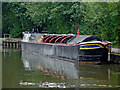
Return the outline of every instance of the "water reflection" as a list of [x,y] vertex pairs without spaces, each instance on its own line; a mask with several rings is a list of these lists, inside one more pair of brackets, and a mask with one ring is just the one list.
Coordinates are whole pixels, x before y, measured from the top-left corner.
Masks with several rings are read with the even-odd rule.
[[38,69],[42,70],[46,72],[52,71],[54,74],[55,76],[55,73],[58,73],[62,75],[67,75],[65,76],[69,77],[68,81],[71,79],[72,84],[76,83],[76,86],[79,87],[119,87],[119,75],[120,69],[119,71],[120,65],[111,65],[107,64],[103,65],[83,64],[85,65],[81,64],[79,65],[75,63],[66,61],[60,59],[54,58],[50,58],[52,57],[42,55],[35,53],[28,53],[22,52],[22,59],[25,60],[30,63],[30,68],[32,68],[32,70],[38,70]]
[[29,63],[30,62],[24,59],[23,60],[23,64],[26,71],[31,71],[31,67]]
[[3,62],[2,69],[2,87],[5,88],[37,88],[42,87],[48,85],[51,87],[56,87],[53,85],[57,85],[59,88],[61,84],[66,83],[62,86],[66,85],[64,86],[68,88],[70,87],[79,88],[107,88],[113,88],[120,87],[120,65],[111,64],[111,65],[107,64],[103,65],[97,65],[87,64],[83,65],[83,64],[78,65],[75,63],[65,61],[53,58],[50,58],[50,57],[37,54],[29,53],[22,52],[14,50],[3,50],[2,55],[2,64]]
[[87,85],[87,86],[91,86],[92,83],[92,86],[106,87],[107,86],[112,87],[112,85],[116,85],[119,86],[118,83],[119,79],[119,75],[120,69],[119,71],[120,66],[118,65],[88,65],[89,64],[84,65],[80,64],[79,66],[74,63],[62,60],[56,58],[52,58],[48,56],[41,55],[36,53],[37,54],[33,54],[22,52],[22,56],[23,60],[25,60],[30,63],[30,68],[32,68],[32,70],[36,70],[39,69],[44,71],[47,72],[51,71],[56,73],[56,72],[60,74],[65,75],[70,79],[74,79],[78,80],[75,82],[75,80],[72,82],[79,83],[77,84],[78,88],[79,86],[83,87]]
[[33,54],[22,52],[22,59],[24,62],[23,61],[25,68],[28,68],[28,63],[30,63],[30,64],[29,68],[33,68],[31,69],[34,70],[40,69],[44,71],[45,72],[51,71],[51,72],[55,74],[55,73],[59,73],[59,74],[68,76],[69,77],[74,79],[78,79],[79,78],[78,73],[78,71],[76,67],[75,63],[65,61],[54,58],[51,58],[51,57],[38,54]]

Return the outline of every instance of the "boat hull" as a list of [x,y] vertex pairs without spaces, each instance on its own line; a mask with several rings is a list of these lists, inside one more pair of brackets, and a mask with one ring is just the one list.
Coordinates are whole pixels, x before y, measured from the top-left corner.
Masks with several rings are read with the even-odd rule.
[[69,60],[69,59],[75,61],[97,61],[106,62],[107,60],[108,51],[107,49],[103,47],[91,49],[81,49],[81,45],[66,45],[58,44],[42,43],[35,43],[27,42],[23,42],[21,43],[22,49],[24,52],[33,53],[38,53],[44,55],[56,57],[63,58]]
[[92,49],[80,50],[79,53],[79,60],[82,61],[97,61],[106,62],[108,57],[108,50],[105,48],[100,48],[98,49]]
[[38,53],[44,55],[55,57],[63,58],[75,60],[78,60],[79,49],[79,45],[71,45],[73,46],[67,45],[56,44],[44,43],[35,43],[25,42],[21,42],[21,46],[23,51],[30,53]]

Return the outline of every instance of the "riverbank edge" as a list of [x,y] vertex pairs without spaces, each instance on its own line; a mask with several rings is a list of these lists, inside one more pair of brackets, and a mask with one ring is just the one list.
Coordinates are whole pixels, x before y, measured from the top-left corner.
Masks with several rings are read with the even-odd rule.
[[119,55],[120,55],[120,48],[113,48],[112,47],[111,52],[116,54]]
[[111,54],[110,58],[110,62],[116,64],[120,64],[120,55],[112,54]]

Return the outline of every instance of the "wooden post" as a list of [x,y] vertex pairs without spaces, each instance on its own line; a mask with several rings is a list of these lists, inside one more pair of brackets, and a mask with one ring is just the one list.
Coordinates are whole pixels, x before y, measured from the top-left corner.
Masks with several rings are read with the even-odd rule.
[[16,42],[15,44],[15,50],[17,47]]
[[11,42],[11,48],[14,48],[13,43],[15,42]]
[[9,48],[11,48],[11,44],[12,43],[8,42],[9,44]]
[[110,60],[110,54],[111,50],[110,45],[109,43],[108,52],[108,63]]
[[5,45],[4,44],[4,40],[2,43],[3,49]]
[[4,47],[7,48],[9,47],[9,43],[5,42],[6,46]]
[[21,42],[19,40],[19,48],[21,48]]
[[19,41],[14,42],[10,41],[3,41],[2,44],[3,48],[9,48],[13,49],[11,48],[17,49],[21,47],[20,43],[21,45],[21,42]]
[[15,48],[15,42],[13,42],[13,48]]
[[17,49],[19,47],[18,42],[16,42],[17,46]]

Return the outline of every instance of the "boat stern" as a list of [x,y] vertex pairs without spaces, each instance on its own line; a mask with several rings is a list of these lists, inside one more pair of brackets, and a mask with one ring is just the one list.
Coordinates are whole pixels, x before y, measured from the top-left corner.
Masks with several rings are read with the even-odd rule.
[[110,56],[111,47],[112,43],[108,42],[94,41],[90,42],[88,42],[80,43],[79,54],[79,60],[82,61],[97,61],[104,62],[108,61],[109,58],[110,60],[109,54]]

